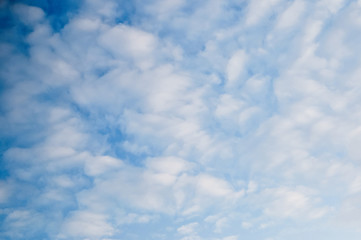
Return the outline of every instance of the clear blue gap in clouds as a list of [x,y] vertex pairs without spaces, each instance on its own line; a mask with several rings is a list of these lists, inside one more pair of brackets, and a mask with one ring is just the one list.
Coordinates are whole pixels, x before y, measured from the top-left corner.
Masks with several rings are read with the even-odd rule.
[[201,1],[170,0],[132,1],[98,0],[71,1],[26,0],[22,1],[1,1],[0,6],[0,222],[0,239],[131,239],[222,240],[350,239],[355,240],[360,236],[361,169],[360,164],[361,125],[360,120],[360,46],[361,1],[328,0],[308,1],[303,0]]

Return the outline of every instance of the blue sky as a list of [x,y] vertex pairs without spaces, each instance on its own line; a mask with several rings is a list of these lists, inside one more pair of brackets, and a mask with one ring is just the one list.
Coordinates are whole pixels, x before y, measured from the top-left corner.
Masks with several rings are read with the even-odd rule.
[[361,0],[253,0],[197,1],[175,0],[124,1],[118,0],[48,1],[44,0],[12,1],[0,1],[0,145],[0,239],[88,239],[261,240],[315,239],[320,240],[359,240],[361,235],[361,58]]

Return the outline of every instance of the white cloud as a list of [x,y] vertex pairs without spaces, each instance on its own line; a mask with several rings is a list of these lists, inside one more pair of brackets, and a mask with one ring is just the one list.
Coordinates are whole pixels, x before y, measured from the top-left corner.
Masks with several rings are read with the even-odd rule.
[[360,192],[361,190],[361,176],[357,176],[351,183],[349,189],[349,190],[351,194]]
[[323,7],[325,7],[333,14],[334,14],[339,10],[340,10],[345,3],[345,1],[343,0],[333,0],[329,1],[323,0],[318,3],[319,4]]
[[30,210],[13,209],[13,210],[9,212],[4,220],[3,225],[5,227],[5,231],[1,231],[1,235],[7,238],[13,238],[18,239],[25,238],[30,235],[32,235],[41,229],[42,229],[45,224],[45,218],[40,213]]
[[72,21],[69,26],[81,31],[90,32],[98,30],[101,26],[101,23],[99,19],[83,18],[77,18]]
[[256,182],[252,181],[251,180],[248,184],[247,189],[247,194],[253,193],[253,192],[257,191],[258,185]]
[[320,207],[314,205],[317,204],[317,199],[311,195],[314,195],[307,190],[293,190],[280,187],[282,188],[270,189],[266,189],[262,194],[264,199],[268,199],[264,209],[264,213],[269,216],[273,217],[286,218],[292,218],[296,219],[301,218],[307,218],[311,219],[315,218],[319,218],[325,215],[330,209],[322,206]]
[[29,25],[34,25],[38,23],[44,19],[45,15],[44,11],[40,8],[23,4],[17,4],[13,5],[12,9],[14,12],[20,19],[24,24]]
[[228,236],[221,239],[223,240],[237,240],[240,238],[238,236],[234,235],[230,236]]
[[272,11],[275,6],[281,2],[281,0],[256,0],[254,1],[250,1],[248,7],[247,17],[246,20],[246,24],[250,26],[254,25],[258,23]]
[[198,227],[198,223],[196,222],[192,222],[194,223],[190,223],[182,226],[177,229],[177,232],[183,235],[188,235],[195,234],[196,232],[196,228]]
[[96,157],[90,157],[86,159],[85,170],[86,174],[90,176],[95,176],[99,175],[104,174],[104,173],[109,174],[109,172],[114,171],[120,168],[123,164],[121,160],[108,156],[98,156]]
[[201,240],[203,239],[198,236],[187,236],[185,237],[184,237],[180,240]]
[[218,104],[215,112],[216,116],[222,117],[231,116],[235,114],[233,113],[238,113],[242,108],[244,104],[245,103],[241,101],[236,99],[231,95],[227,94],[224,94],[220,96]]
[[235,85],[235,82],[237,82],[241,79],[239,79],[245,71],[247,56],[244,50],[237,50],[231,57],[228,62],[226,71],[228,80],[227,84],[231,87]]
[[177,175],[180,173],[190,169],[191,165],[191,164],[182,159],[174,157],[165,157],[161,158],[152,158],[147,160],[147,167],[152,170],[156,172],[164,173],[168,173],[173,175]]
[[12,190],[11,183],[3,181],[0,181],[0,203],[4,204],[5,203],[9,200],[9,198],[11,195]]
[[208,175],[201,175],[196,179],[197,181],[197,187],[200,192],[201,193],[212,196],[216,196],[217,197],[231,195],[232,191],[230,187],[225,180],[218,179]]
[[86,10],[84,14],[88,15],[97,16],[104,18],[104,21],[109,21],[116,17],[117,13],[117,5],[115,1],[110,0],[106,1],[92,0],[86,0],[83,6],[84,10]]
[[215,223],[215,227],[214,232],[217,233],[222,233],[225,227],[227,227],[229,223],[228,224],[228,219],[225,217],[218,219]]
[[114,234],[115,230],[111,225],[107,223],[107,217],[101,214],[83,211],[77,211],[72,213],[70,217],[66,219],[62,227],[62,234],[58,236],[61,238],[69,238],[67,237],[78,238],[89,237],[92,239],[97,239],[100,237],[110,236]]
[[359,147],[358,147],[361,142],[361,128],[359,127],[355,129],[353,129],[353,130],[347,138],[347,147],[349,155],[352,159],[359,162],[361,160],[360,155],[361,152]]
[[151,34],[135,28],[130,26],[122,25],[118,25],[108,30],[101,35],[99,39],[100,44],[108,50],[112,55],[115,54],[119,57],[127,57],[135,61],[135,64],[142,69],[147,69],[153,66],[154,57],[153,53],[157,45],[157,39]]
[[359,232],[360,222],[360,210],[358,206],[358,202],[360,201],[360,194],[354,194],[356,195],[347,198],[343,200],[339,210],[333,220],[336,225],[341,225],[345,227],[349,227],[353,228],[358,229],[357,232]]
[[164,1],[156,0],[146,4],[145,5],[146,11],[156,15],[159,20],[165,21],[169,20],[172,16],[177,15],[180,9],[185,6],[185,1],[183,0],[168,0]]
[[253,224],[249,222],[242,222],[242,228],[247,229],[249,229],[253,227]]
[[278,28],[287,28],[292,27],[295,23],[296,25],[301,15],[305,9],[305,4],[303,0],[297,0],[293,2],[292,3],[281,15],[276,26]]

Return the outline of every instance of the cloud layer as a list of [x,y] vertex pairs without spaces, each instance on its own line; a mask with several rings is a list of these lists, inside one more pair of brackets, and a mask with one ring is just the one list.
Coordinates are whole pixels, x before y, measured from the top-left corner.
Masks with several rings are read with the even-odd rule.
[[361,198],[361,97],[360,82],[361,1],[334,0],[313,2],[300,0],[202,1],[166,0],[139,1],[87,0],[76,3],[69,1],[1,1],[0,6],[1,29],[0,36],[0,98],[1,165],[0,178],[0,239],[136,239],[223,240],[257,239],[272,240],[299,239],[359,239],[361,225],[359,205]]

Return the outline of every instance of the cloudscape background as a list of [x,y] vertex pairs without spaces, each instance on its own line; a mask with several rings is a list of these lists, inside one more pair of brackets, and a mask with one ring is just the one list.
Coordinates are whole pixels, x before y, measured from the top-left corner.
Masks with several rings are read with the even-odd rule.
[[0,239],[103,239],[226,240],[340,240],[360,240],[361,233],[361,0],[208,0],[204,1],[168,0],[61,0],[1,0],[0,5],[0,134],[1,138],[0,201]]

